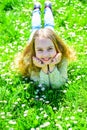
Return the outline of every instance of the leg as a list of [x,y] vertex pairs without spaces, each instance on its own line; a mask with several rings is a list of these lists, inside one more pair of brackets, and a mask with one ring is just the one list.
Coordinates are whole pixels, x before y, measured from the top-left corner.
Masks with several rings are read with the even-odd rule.
[[34,5],[34,8],[32,14],[32,24],[31,22],[32,26],[32,30],[30,31],[32,31],[30,37],[28,41],[29,43],[32,39],[33,35],[35,31],[41,28],[41,23],[40,10],[40,3],[36,2]]
[[33,9],[32,20],[32,32],[36,30],[41,28],[41,24],[40,11],[39,9],[35,9],[34,11]]
[[37,2],[34,4],[34,8],[32,14],[32,31],[34,31],[41,28],[41,23],[40,10],[40,4],[41,3]]
[[52,2],[46,2],[45,5],[45,9],[44,22],[45,22],[44,25],[45,28],[49,28],[53,30],[54,30],[54,20],[52,12],[51,3]]

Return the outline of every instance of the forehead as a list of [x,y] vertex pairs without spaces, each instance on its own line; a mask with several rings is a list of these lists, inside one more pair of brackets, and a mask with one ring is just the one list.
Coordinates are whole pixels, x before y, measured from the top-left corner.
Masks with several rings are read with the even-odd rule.
[[35,41],[35,48],[46,48],[50,46],[54,47],[54,45],[52,41],[50,39],[46,38],[36,38]]

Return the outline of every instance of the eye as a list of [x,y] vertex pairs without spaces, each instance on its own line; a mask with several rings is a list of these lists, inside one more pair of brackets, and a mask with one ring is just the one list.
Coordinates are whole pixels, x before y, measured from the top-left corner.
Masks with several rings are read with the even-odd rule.
[[43,50],[41,49],[36,50],[39,52],[43,52]]
[[46,50],[51,51],[54,49],[51,47],[50,47]]

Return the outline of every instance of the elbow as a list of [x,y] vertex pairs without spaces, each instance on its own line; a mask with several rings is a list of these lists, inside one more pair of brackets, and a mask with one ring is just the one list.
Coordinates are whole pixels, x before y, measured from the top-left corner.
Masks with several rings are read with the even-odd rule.
[[68,80],[68,78],[67,77],[63,77],[61,81],[60,81],[58,86],[60,87],[64,85]]
[[64,78],[63,76],[63,81],[64,85],[68,80],[68,77],[66,76]]

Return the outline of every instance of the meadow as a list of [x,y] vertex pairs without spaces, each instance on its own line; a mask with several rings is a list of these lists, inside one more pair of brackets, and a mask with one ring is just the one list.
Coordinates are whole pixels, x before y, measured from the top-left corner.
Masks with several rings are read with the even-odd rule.
[[[53,5],[53,11],[55,22],[55,29],[58,34],[69,46],[73,47],[76,52],[76,57],[77,57],[76,61],[70,63],[68,69],[68,82],[58,90],[48,89],[40,85],[36,82],[30,81],[27,77],[23,77],[12,69],[12,63],[17,53],[22,51],[26,44],[29,38],[31,31],[31,17],[33,6],[33,1],[27,0],[0,0],[0,130],[87,130],[87,0],[51,0]],[[41,11],[44,12],[44,4],[44,0],[38,0],[42,5]],[[42,20],[42,25],[43,23],[44,14],[43,12],[41,16]]]

